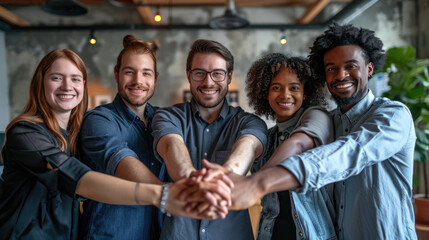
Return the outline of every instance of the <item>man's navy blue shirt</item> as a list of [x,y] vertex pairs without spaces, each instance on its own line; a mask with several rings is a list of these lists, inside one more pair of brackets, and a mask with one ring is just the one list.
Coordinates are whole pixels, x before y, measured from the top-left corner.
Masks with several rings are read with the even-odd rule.
[[[188,149],[193,165],[197,169],[202,169],[201,159],[206,159],[211,162],[217,163],[222,165],[229,157],[235,143],[239,137],[248,134],[252,135],[258,138],[265,148],[267,137],[267,128],[265,122],[257,116],[244,111],[239,107],[229,107],[227,101],[224,102],[220,113],[217,119],[209,124],[200,115],[199,110],[194,100],[189,103],[178,104],[167,108],[158,110],[153,120],[154,149],[161,138],[168,134],[178,134],[182,137]],[[225,219],[209,220],[199,220],[190,218],[178,217],[170,217],[166,216],[160,239],[176,240],[180,240],[184,239],[189,240],[245,240],[254,239],[248,210],[242,210],[240,211],[230,211]],[[163,161],[155,149],[154,152],[159,159]]]
[[[79,138],[80,159],[92,169],[99,172],[114,175],[117,166],[124,157],[131,156],[140,160],[151,170],[153,174],[163,180],[165,172],[163,165],[155,157],[152,150],[153,138],[151,134],[151,122],[157,108],[147,103],[145,110],[146,124],[127,107],[118,94],[112,103],[100,106],[89,112],[85,115]],[[84,210],[81,223],[80,234],[83,239],[154,239],[159,239],[162,215],[156,207],[150,206],[132,206],[114,205],[88,200],[84,203]]]

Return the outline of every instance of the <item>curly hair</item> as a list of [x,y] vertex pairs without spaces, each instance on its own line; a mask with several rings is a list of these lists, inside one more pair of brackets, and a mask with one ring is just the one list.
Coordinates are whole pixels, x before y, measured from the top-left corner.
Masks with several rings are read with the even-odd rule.
[[319,105],[327,105],[326,97],[325,82],[323,81],[318,81],[313,78],[307,60],[300,57],[290,57],[280,53],[271,53],[259,59],[253,63],[247,75],[246,84],[247,96],[249,100],[249,105],[253,107],[257,116],[265,115],[267,119],[275,119],[276,116],[274,111],[271,107],[268,100],[269,88],[271,82],[281,69],[288,69],[296,74],[298,78],[304,85],[304,93],[306,96],[302,106],[305,108],[310,106]]
[[[385,51],[382,49],[383,45],[382,41],[374,35],[374,31],[362,28],[358,28],[351,25],[340,25],[334,22],[321,36],[317,37],[311,48],[309,56],[309,63],[313,71],[316,78],[320,78],[325,82],[324,56],[326,52],[335,47],[347,45],[358,45],[362,50],[364,55],[365,63],[373,62],[375,72],[383,66],[385,58]],[[373,76],[369,76],[370,79]]]

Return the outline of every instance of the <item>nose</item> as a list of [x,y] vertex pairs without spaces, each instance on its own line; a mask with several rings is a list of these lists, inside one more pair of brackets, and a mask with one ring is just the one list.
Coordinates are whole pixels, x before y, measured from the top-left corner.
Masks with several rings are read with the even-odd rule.
[[140,71],[138,72],[134,75],[133,82],[137,84],[141,84],[144,83],[144,77],[143,75],[144,73]]
[[65,78],[62,82],[61,88],[64,90],[68,91],[72,90],[72,80],[69,78]]
[[346,69],[342,68],[337,72],[336,77],[338,80],[342,80],[348,77],[349,77],[349,73]]
[[285,88],[287,89],[284,89],[281,93],[280,97],[285,98],[283,99],[287,99],[291,97],[291,93],[289,89]]
[[202,81],[203,84],[206,85],[211,86],[209,85],[214,85],[214,82],[210,75],[210,73],[206,73],[205,77]]

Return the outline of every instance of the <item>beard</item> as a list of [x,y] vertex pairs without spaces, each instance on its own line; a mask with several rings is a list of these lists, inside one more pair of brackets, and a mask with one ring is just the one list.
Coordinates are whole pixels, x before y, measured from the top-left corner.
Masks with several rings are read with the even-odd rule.
[[[217,99],[212,103],[207,102],[199,98],[199,94],[193,91],[198,91],[198,89],[196,90],[192,90],[191,88],[191,91],[193,98],[197,104],[197,105],[201,106],[205,108],[214,108],[218,106],[223,103],[228,92],[228,88],[223,89],[225,90],[219,92],[219,95]],[[209,90],[207,89],[202,89],[205,90]]]
[[[119,89],[119,94],[125,102],[126,101],[130,106],[135,107],[139,107],[145,105],[152,96],[153,96],[154,92],[154,88],[149,88],[145,89],[142,89],[146,91],[146,95],[138,98],[134,100],[130,95],[129,97],[124,89]],[[132,87],[136,87],[134,84]],[[129,87],[128,85],[127,87]]]
[[343,98],[339,97],[336,95],[332,94],[332,96],[336,102],[339,106],[348,106],[353,105],[360,101],[366,94],[369,91],[362,89],[361,89],[352,95],[354,96]]

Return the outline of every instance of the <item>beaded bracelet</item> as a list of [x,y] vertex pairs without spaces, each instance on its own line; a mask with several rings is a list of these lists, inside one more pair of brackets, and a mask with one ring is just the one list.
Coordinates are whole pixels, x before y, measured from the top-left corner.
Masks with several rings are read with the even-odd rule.
[[168,184],[166,183],[163,184],[163,189],[160,205],[160,211],[170,217],[172,215],[166,211],[165,208],[166,201],[168,190]]

